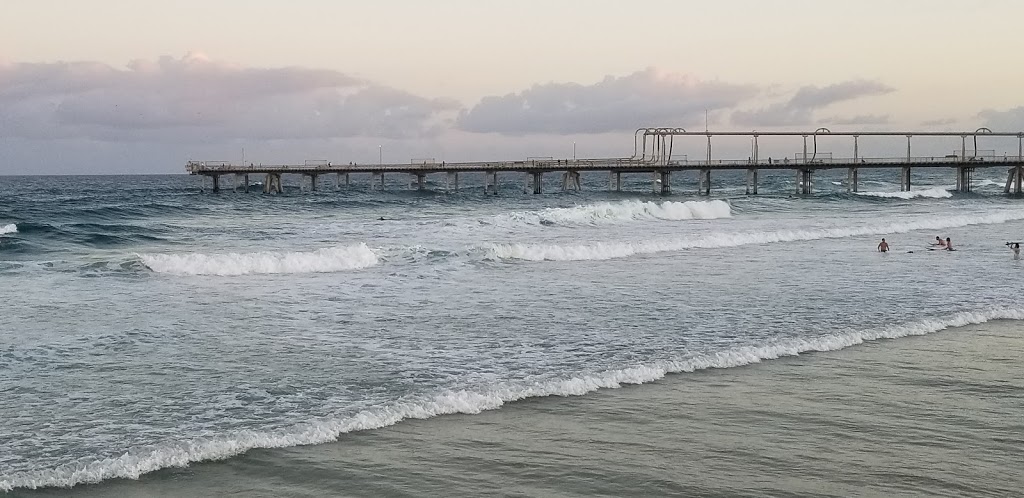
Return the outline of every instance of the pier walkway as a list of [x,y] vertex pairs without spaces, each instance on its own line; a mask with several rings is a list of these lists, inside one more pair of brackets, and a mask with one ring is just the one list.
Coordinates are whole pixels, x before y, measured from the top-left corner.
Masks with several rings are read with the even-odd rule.
[[[710,194],[712,173],[716,171],[746,171],[747,194],[758,194],[758,170],[792,170],[796,174],[797,194],[812,194],[814,171],[830,169],[848,169],[848,191],[858,192],[859,170],[867,168],[899,168],[901,191],[911,190],[911,170],[919,168],[947,168],[955,171],[957,191],[970,192],[973,172],[980,167],[1008,167],[1005,192],[1021,194],[1024,181],[1024,132],[996,133],[982,127],[973,132],[846,132],[834,133],[824,128],[811,132],[689,132],[680,128],[641,128],[634,133],[634,153],[632,157],[575,159],[533,158],[520,161],[455,162],[414,160],[409,163],[339,164],[327,160],[307,161],[302,164],[235,164],[225,161],[188,161],[186,169],[189,174],[211,177],[214,191],[220,191],[220,177],[234,175],[234,188],[249,191],[249,175],[261,175],[263,191],[267,193],[282,193],[281,175],[296,174],[309,179],[310,190],[317,190],[320,176],[336,174],[335,188],[350,184],[350,173],[370,173],[374,182],[383,188],[385,174],[407,174],[413,177],[416,188],[425,189],[427,174],[446,174],[446,190],[458,191],[459,173],[484,173],[486,192],[497,193],[499,173],[525,173],[527,190],[542,194],[544,173],[561,173],[562,190],[579,190],[581,172],[609,171],[609,190],[621,191],[621,175],[625,173],[652,173],[652,186],[655,193],[670,194],[672,172],[698,171],[698,193]],[[860,137],[906,138],[906,154],[899,157],[866,157],[860,154]],[[758,156],[762,137],[802,137],[804,149],[790,157],[765,159]],[[751,156],[745,159],[717,159],[712,154],[713,137],[745,137],[751,140]],[[911,146],[915,137],[960,138],[959,149],[942,156],[914,156]],[[706,137],[705,157],[699,160],[674,157],[676,137]],[[1017,139],[1017,155],[997,154],[995,150],[978,150],[978,138],[999,137]],[[852,139],[852,154],[848,157],[833,157],[833,152],[819,151],[818,140],[827,137],[847,137]],[[969,139],[973,148],[966,147]]]

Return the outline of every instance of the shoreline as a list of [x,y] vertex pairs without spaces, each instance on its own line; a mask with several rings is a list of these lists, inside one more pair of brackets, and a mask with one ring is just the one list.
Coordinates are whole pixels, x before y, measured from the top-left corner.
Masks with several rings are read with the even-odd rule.
[[[72,488],[14,489],[14,496],[141,494],[152,495],[245,493],[259,495],[339,493],[361,495],[377,482],[376,494],[471,494],[470,490],[533,495],[612,493],[689,494],[742,493],[871,493],[928,494],[953,490],[962,495],[984,486],[960,484],[980,478],[960,467],[956,451],[968,450],[978,431],[993,435],[960,411],[960,406],[979,402],[956,387],[981,371],[991,373],[1024,356],[1024,343],[1013,322],[1003,320],[892,341],[874,341],[834,351],[788,356],[767,362],[667,376],[651,383],[599,390],[584,396],[527,398],[486,412],[407,420],[385,428],[341,434],[337,442],[275,449],[255,449],[229,459],[160,470],[135,480],[116,479]],[[973,460],[995,468],[1013,465],[1005,443],[996,451],[973,448]],[[946,374],[927,361],[945,354],[961,360]],[[876,484],[849,485],[866,476],[849,468],[854,460],[868,467]],[[989,483],[997,493],[1023,488],[1024,482]],[[934,411],[959,418],[970,431],[934,418]],[[564,489],[559,482],[581,471],[581,488]],[[936,428],[925,430],[912,423],[920,417]],[[969,360],[1003,353],[987,364]],[[804,427],[807,435],[794,434],[794,427]],[[967,351],[953,352],[956,345],[967,346]]]

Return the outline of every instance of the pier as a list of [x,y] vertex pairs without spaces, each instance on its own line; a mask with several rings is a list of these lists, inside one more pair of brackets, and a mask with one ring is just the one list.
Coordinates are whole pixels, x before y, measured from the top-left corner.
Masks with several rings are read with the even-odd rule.
[[[609,174],[608,190],[621,191],[623,173],[650,173],[653,193],[672,194],[672,173],[697,171],[696,185],[698,194],[711,195],[712,174],[717,171],[746,171],[746,194],[758,194],[758,175],[760,170],[792,170],[795,176],[797,194],[813,194],[813,176],[818,170],[847,169],[847,191],[858,192],[860,169],[898,169],[901,191],[911,191],[913,169],[946,168],[954,174],[957,192],[970,192],[975,168],[1006,167],[1007,177],[1004,192],[1021,194],[1024,180],[1024,132],[994,132],[984,127],[971,132],[834,132],[821,127],[814,131],[738,132],[688,131],[682,128],[639,128],[634,134],[633,155],[629,157],[576,159],[534,158],[515,160],[472,162],[437,162],[431,159],[415,159],[408,163],[372,164],[340,163],[324,160],[306,161],[302,164],[236,164],[226,161],[187,161],[187,173],[211,178],[213,192],[220,191],[222,177],[234,178],[233,190],[250,191],[250,176],[257,176],[264,193],[283,193],[282,174],[300,175],[302,188],[308,182],[310,191],[318,191],[322,178],[333,177],[336,190],[349,185],[352,173],[370,173],[372,184],[384,188],[385,175],[409,175],[413,188],[425,190],[427,175],[444,175],[446,192],[458,192],[460,174],[472,173],[483,174],[485,193],[498,194],[499,175],[523,174],[525,191],[542,194],[545,174],[559,175],[562,190],[580,190],[580,172],[604,171]],[[750,155],[745,159],[719,159],[712,153],[715,136],[750,139]],[[860,140],[865,137],[906,141],[906,155],[869,156],[862,154]],[[783,138],[802,139],[802,149],[785,158],[760,157],[760,141]],[[922,138],[937,139],[950,147],[948,155],[914,155],[913,140]],[[978,141],[998,137],[1017,140],[1017,155],[998,155],[994,149],[978,149]],[[676,141],[691,140],[688,150],[693,150],[693,137],[701,137],[701,159],[693,160],[676,152]],[[848,156],[837,157],[834,150],[819,150],[819,139],[846,139]]]

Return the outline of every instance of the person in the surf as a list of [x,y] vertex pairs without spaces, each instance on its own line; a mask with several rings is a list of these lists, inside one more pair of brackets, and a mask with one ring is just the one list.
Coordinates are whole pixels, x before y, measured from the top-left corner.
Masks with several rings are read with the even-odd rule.
[[878,252],[882,252],[883,253],[888,252],[889,248],[888,244],[884,238],[882,238],[880,243],[878,244],[877,248]]
[[1020,258],[1020,250],[1019,243],[1010,243],[1008,242],[1007,244],[1013,252],[1014,256],[1013,257],[1014,260],[1019,260]]
[[944,248],[946,245],[945,241],[939,236],[936,236],[936,242],[932,245],[935,245],[939,247]]
[[955,250],[952,245],[951,241],[949,237],[948,236],[945,240],[945,249],[949,251],[953,251]]

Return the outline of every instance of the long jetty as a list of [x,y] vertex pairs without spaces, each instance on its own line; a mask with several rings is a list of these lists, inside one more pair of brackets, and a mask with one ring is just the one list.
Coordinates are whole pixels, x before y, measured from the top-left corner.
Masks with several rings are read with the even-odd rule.
[[[698,193],[710,195],[712,173],[716,171],[746,171],[746,194],[758,194],[758,174],[760,170],[793,170],[796,176],[797,194],[812,194],[813,176],[817,170],[848,169],[847,190],[858,192],[859,170],[867,168],[892,168],[900,170],[901,191],[911,190],[911,170],[918,168],[947,168],[955,171],[956,191],[970,192],[974,170],[980,167],[1007,167],[1006,193],[1021,194],[1024,181],[1024,132],[994,132],[984,127],[971,132],[880,132],[874,131],[832,132],[825,127],[813,131],[737,132],[687,131],[682,128],[639,128],[634,134],[634,153],[631,157],[575,159],[533,158],[517,160],[473,162],[437,162],[433,160],[413,160],[408,163],[346,164],[324,160],[306,161],[302,164],[236,164],[226,161],[187,161],[187,173],[211,178],[213,191],[220,191],[220,177],[234,175],[234,190],[250,191],[249,175],[262,175],[263,193],[283,193],[281,177],[285,174],[302,175],[302,185],[308,177],[311,190],[317,191],[320,176],[336,175],[335,188],[350,184],[350,173],[370,173],[373,185],[379,184],[383,191],[385,174],[405,174],[414,177],[413,185],[418,189],[426,189],[426,177],[431,174],[446,174],[445,189],[458,192],[459,173],[484,173],[486,193],[497,193],[499,173],[525,173],[526,190],[539,195],[543,190],[543,176],[547,173],[561,173],[561,190],[580,190],[580,172],[605,171],[609,172],[609,190],[621,191],[623,173],[652,173],[652,188],[655,193],[668,194],[672,192],[672,172],[698,171]],[[869,157],[860,153],[860,137],[906,138],[906,154],[898,157]],[[791,157],[761,158],[759,141],[765,137],[803,137],[803,149]],[[720,159],[713,156],[713,137],[748,137],[751,143],[751,155],[745,159]],[[918,137],[959,138],[959,148],[946,155],[914,156],[912,148],[913,139]],[[680,137],[706,137],[705,157],[698,161],[675,155],[675,139]],[[1017,154],[998,156],[994,150],[978,150],[978,140],[992,137],[1017,138]],[[846,137],[852,140],[852,154],[848,157],[833,157],[833,152],[819,151],[818,140],[827,137]]]

